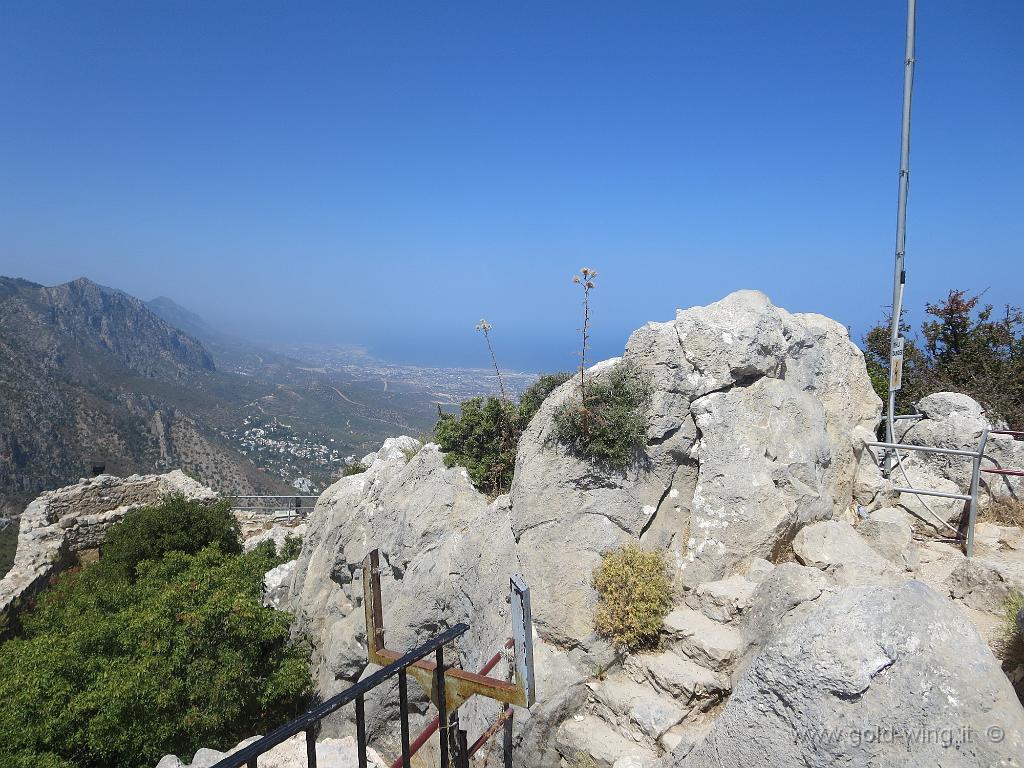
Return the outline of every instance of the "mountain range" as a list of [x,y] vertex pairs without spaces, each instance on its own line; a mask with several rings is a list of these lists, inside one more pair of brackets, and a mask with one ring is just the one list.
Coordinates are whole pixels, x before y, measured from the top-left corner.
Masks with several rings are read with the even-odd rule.
[[163,296],[148,302],[82,278],[52,288],[16,278],[0,277],[0,515],[17,511],[42,490],[62,486],[89,474],[94,464],[103,464],[107,472],[120,475],[180,468],[225,494],[283,494],[319,490],[341,471],[348,457],[371,451],[385,437],[405,432],[422,433],[436,417],[436,403],[455,399],[433,386],[411,387],[378,379],[379,372],[301,359],[234,338],[207,325],[202,318]]

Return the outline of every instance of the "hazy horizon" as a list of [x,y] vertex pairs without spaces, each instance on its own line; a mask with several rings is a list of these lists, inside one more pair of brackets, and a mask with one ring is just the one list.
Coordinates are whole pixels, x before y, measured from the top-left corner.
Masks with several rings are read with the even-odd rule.
[[[778,5],[693,3],[517,5],[513,7],[235,3],[181,5],[9,3],[0,8],[0,168],[0,273],[50,285],[83,276],[148,300],[163,294],[221,329],[258,342],[361,345],[388,362],[485,368],[490,360],[474,325],[481,316],[491,320],[500,364],[522,371],[566,369],[576,365],[580,295],[569,279],[583,265],[597,268],[593,360],[619,354],[632,329],[742,288],[757,288],[786,310],[822,312],[851,327],[854,341],[885,314],[891,292],[905,10],[902,4],[877,0],[853,5],[799,2]],[[1024,116],[1019,43],[1024,13],[1021,3],[958,4],[949,0],[919,7],[906,304],[916,326],[925,305],[955,287],[982,291],[993,304],[1021,303],[1024,155],[1017,135]]]

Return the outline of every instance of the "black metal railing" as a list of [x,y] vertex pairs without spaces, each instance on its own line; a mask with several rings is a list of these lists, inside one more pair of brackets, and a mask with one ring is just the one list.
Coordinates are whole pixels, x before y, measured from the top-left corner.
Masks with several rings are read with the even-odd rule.
[[[367,768],[367,742],[365,728],[364,701],[366,694],[387,680],[397,675],[399,688],[402,744],[402,766],[406,768],[410,767],[409,734],[408,679],[407,668],[434,652],[436,663],[435,681],[440,723],[447,724],[449,719],[446,703],[444,671],[444,647],[469,630],[468,624],[460,623],[409,652],[394,662],[380,669],[346,690],[309,709],[302,715],[216,763],[212,768],[257,768],[259,757],[298,733],[305,732],[307,762],[308,768],[317,768],[316,745],[316,730],[321,720],[350,703],[355,702],[356,730],[359,768]],[[445,768],[449,765],[448,733],[443,733],[440,742],[441,765]]]

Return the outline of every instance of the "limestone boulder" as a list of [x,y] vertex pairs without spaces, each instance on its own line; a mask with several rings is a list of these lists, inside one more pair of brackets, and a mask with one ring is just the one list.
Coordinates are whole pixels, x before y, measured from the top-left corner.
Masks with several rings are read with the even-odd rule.
[[849,523],[833,520],[816,523],[801,529],[793,542],[793,549],[801,564],[822,569],[841,584],[871,583],[899,578],[899,572],[890,561],[873,549]]
[[[309,519],[301,553],[288,584],[289,596],[282,606],[295,616],[294,631],[309,638],[313,647],[313,671],[319,692],[324,698],[342,690],[367,673],[362,602],[362,560],[371,549],[380,549],[385,636],[389,647],[407,650],[461,621],[472,627],[452,653],[466,669],[477,669],[503,646],[510,632],[509,577],[520,570],[505,499],[490,504],[471,484],[463,468],[446,468],[439,447],[405,438],[390,439],[370,458],[366,472],[341,479],[323,493]],[[377,689],[367,701],[368,731],[383,744],[394,748],[397,737],[397,682]],[[351,728],[352,712],[342,712],[325,722],[325,735],[345,734]],[[462,711],[465,724],[477,728],[494,713],[479,711],[474,699]]]
[[785,625],[797,619],[813,609],[815,601],[829,598],[836,590],[832,581],[820,569],[793,563],[783,563],[776,567],[759,582],[751,597],[751,606],[743,618],[741,629],[748,654],[761,648]]
[[[998,417],[986,412],[981,404],[964,394],[948,392],[939,392],[924,397],[917,404],[917,409],[924,418],[896,422],[896,433],[901,442],[959,450],[976,451],[984,429],[1006,429],[1005,424]],[[951,481],[963,494],[970,490],[972,463],[970,458],[933,454],[911,453],[903,461],[905,466],[918,468],[924,472]],[[1024,468],[1024,441],[1015,440],[1010,435],[990,435],[983,467]],[[1021,494],[1024,490],[1024,479],[985,473],[980,476],[982,490],[987,498]]]
[[274,567],[264,575],[263,594],[263,605],[280,610],[287,605],[288,591],[288,585],[295,567],[295,561],[290,561]]
[[1024,557],[997,557],[985,558],[977,557],[960,559],[947,578],[945,583],[951,597],[970,608],[999,616],[1003,614],[1008,601],[1014,593],[1024,592]]
[[[332,768],[358,768],[357,744],[352,736],[340,738],[328,738],[318,741],[316,745],[317,765]],[[259,757],[258,764],[267,768],[305,768],[307,764],[306,743],[304,735],[300,733],[281,743]],[[209,768],[224,758],[258,740],[260,736],[254,736],[244,740],[226,753],[208,748],[200,748],[189,763],[185,763],[175,755],[167,755],[158,762],[156,768]],[[375,768],[386,768],[387,764],[375,750],[367,748],[367,763]]]
[[876,552],[901,569],[907,571],[915,570],[919,561],[918,549],[913,539],[912,527],[905,523],[887,519],[873,512],[869,518],[863,521],[856,527],[856,534]]
[[672,764],[685,767],[746,768],[753,765],[843,766],[847,768],[904,764],[910,755],[915,765],[971,766],[1016,764],[1024,750],[1024,710],[993,655],[965,616],[949,601],[920,582],[908,581],[898,584],[849,587],[784,628],[758,654],[741,675],[726,706],[703,741],[686,754],[676,754]]
[[[790,314],[756,291],[740,291],[708,306],[679,311],[674,322],[649,323],[631,334],[622,358],[648,376],[652,386],[646,441],[639,461],[623,472],[609,472],[567,452],[554,438],[554,417],[559,406],[577,394],[578,383],[570,380],[552,394],[536,414],[520,442],[511,494],[511,523],[525,577],[547,599],[536,603],[534,617],[541,634],[568,645],[590,643],[595,595],[589,581],[603,553],[630,541],[669,552],[678,587],[686,589],[742,571],[754,558],[769,558],[786,548],[801,525],[843,514],[858,497],[874,501],[883,484],[877,469],[864,454],[863,443],[878,422],[881,404],[871,387],[861,353],[841,325],[819,315]],[[590,375],[599,378],[620,361],[612,360],[591,368]]]

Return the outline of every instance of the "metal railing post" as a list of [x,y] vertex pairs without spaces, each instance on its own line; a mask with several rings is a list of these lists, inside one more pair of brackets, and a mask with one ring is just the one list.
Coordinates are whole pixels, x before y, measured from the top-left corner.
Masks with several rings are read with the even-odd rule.
[[305,731],[307,763],[308,768],[317,768],[316,744],[315,737],[315,729],[311,727]]
[[975,527],[976,523],[981,465],[982,460],[989,436],[989,429],[983,429],[977,453],[973,461],[969,508],[967,537],[966,544],[966,556],[969,558],[973,556]]

